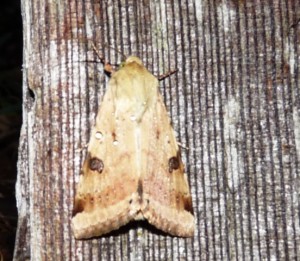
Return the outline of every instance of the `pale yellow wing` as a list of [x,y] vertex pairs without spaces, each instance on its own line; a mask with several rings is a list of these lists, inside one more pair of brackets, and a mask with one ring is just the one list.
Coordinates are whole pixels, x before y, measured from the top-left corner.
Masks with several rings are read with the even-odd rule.
[[140,204],[139,197],[137,192],[140,173],[138,152],[136,148],[137,137],[136,136],[137,119],[141,117],[146,106],[147,101],[143,100],[146,96],[141,89],[133,89],[133,87],[138,86],[140,82],[147,79],[143,75],[145,68],[138,65],[133,68],[129,66],[125,66],[113,74],[102,102],[96,118],[96,124],[92,131],[89,143],[87,156],[84,162],[76,192],[74,207],[74,216],[72,220],[72,225],[74,234],[77,239],[102,235],[118,228],[136,217],[140,209]]
[[194,221],[192,205],[192,201],[186,176],[179,149],[175,137],[175,135],[161,95],[157,92],[157,97],[153,106],[146,111],[141,122],[141,132],[143,135],[141,138],[142,146],[143,172],[143,214],[146,219],[157,228],[162,230],[169,234],[186,237],[193,236],[194,232]]

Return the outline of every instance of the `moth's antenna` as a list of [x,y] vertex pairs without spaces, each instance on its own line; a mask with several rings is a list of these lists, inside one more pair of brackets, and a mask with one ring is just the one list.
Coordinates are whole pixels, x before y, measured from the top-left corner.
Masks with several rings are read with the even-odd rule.
[[122,60],[124,60],[124,62],[127,58],[121,51],[116,48],[113,47],[108,45],[109,44],[103,44],[106,46],[111,49],[115,50],[117,52],[122,56]]
[[179,70],[177,69],[173,70],[172,70],[164,74],[160,75],[157,77],[159,81],[163,80],[173,74],[177,72]]
[[101,63],[103,63],[104,67],[104,71],[108,73],[110,76],[115,70],[113,69],[113,65],[108,62],[106,62],[103,56],[101,56],[98,50],[93,42],[92,41],[92,46],[95,52],[99,59],[100,59]]

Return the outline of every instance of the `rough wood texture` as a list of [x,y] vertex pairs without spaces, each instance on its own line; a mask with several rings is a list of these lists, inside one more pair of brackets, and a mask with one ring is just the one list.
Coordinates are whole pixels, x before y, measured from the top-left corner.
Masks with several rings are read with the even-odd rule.
[[[300,255],[300,192],[300,73],[299,69],[300,55],[300,1],[287,0],[261,1],[145,1],[120,0],[116,1],[41,1],[22,1],[24,29],[24,107],[18,168],[17,197],[19,221],[14,260],[264,260],[296,260]],[[118,63],[123,59],[118,52],[139,56],[149,70],[158,75],[175,68],[179,69],[178,73],[161,82],[160,87],[182,146],[189,148],[182,150],[190,183],[197,228],[193,239],[174,238],[161,234],[142,223],[137,225],[132,224],[108,236],[86,241],[75,241],[70,229],[70,224],[75,185],[86,151],[84,147],[88,140],[98,106],[106,87],[107,78],[103,72],[103,66],[94,62],[97,58],[88,40],[92,40],[106,59],[113,63]]]

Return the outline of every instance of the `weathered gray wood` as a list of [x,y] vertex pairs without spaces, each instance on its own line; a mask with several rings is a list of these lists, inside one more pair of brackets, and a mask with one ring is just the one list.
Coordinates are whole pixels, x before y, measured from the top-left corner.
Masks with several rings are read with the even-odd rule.
[[[300,208],[299,199],[300,169],[300,78],[299,65],[300,5],[298,1],[289,0],[283,1],[137,1],[127,0],[111,1],[40,1],[21,1],[24,27],[24,120],[20,141],[17,189],[19,220],[14,260],[130,260],[295,260],[300,258]],[[104,74],[102,65],[89,61],[97,59],[89,41],[95,42],[104,57],[112,63],[118,63],[123,59],[117,50],[127,55],[132,54],[139,56],[156,76],[177,67],[178,73],[161,82],[161,88],[181,144],[189,149],[182,149],[193,197],[197,228],[194,239],[173,238],[141,226],[129,225],[124,229],[105,237],[84,241],[75,241],[70,230],[70,224],[75,184],[85,152],[84,148],[108,79]]]

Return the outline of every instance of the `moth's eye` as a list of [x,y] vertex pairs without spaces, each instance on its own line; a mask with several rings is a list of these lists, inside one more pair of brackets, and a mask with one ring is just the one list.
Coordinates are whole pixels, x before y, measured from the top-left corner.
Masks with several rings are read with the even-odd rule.
[[178,169],[180,165],[179,161],[177,157],[171,157],[169,160],[169,171],[171,174],[173,170],[177,170]]
[[104,166],[103,162],[102,160],[95,157],[94,157],[90,159],[89,164],[89,168],[94,171],[96,171],[100,173],[102,173]]
[[119,69],[123,68],[125,66],[126,62],[121,62],[119,66]]

